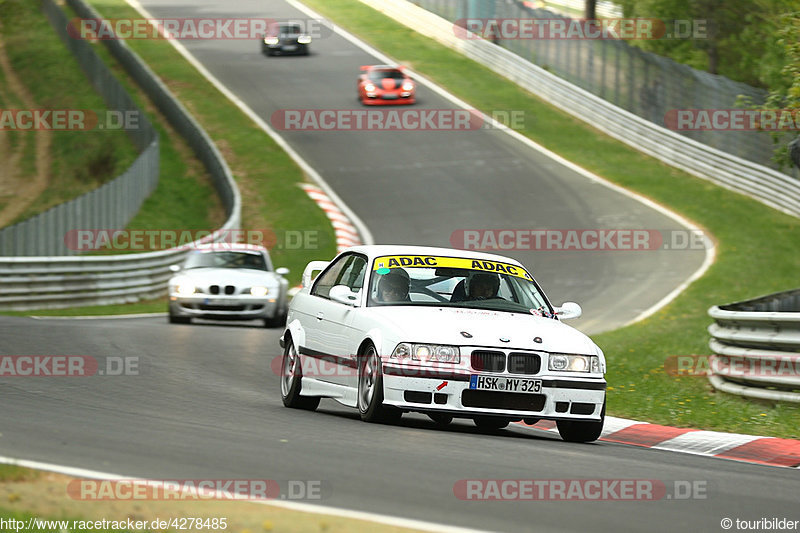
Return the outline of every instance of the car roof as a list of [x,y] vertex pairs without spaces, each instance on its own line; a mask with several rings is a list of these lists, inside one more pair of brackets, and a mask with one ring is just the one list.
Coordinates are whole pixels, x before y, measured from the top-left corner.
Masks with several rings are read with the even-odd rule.
[[470,258],[507,263],[519,266],[526,268],[521,263],[514,259],[504,256],[470,250],[426,246],[404,245],[359,245],[348,248],[343,251],[351,251],[361,253],[368,256],[371,260],[377,257],[392,255],[410,255],[441,256],[463,258]]

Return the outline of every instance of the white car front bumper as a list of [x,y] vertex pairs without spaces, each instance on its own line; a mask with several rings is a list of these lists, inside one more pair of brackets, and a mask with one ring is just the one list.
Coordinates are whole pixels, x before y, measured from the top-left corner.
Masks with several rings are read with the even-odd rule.
[[[447,413],[457,417],[468,417],[478,415],[500,416],[514,419],[599,420],[605,397],[606,383],[604,379],[555,376],[544,373],[535,375],[501,374],[455,370],[449,373],[441,370],[432,371],[384,362],[383,369],[384,393],[384,403],[409,411]],[[472,374],[502,378],[518,378],[526,380],[541,380],[541,391],[534,393],[495,391],[481,391],[470,389],[470,378]]]

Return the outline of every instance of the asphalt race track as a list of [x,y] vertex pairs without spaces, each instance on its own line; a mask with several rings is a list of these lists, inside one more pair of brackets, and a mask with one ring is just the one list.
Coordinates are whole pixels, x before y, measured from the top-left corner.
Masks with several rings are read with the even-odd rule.
[[[164,317],[130,319],[70,320],[0,317],[0,355],[82,355],[98,359],[123,358],[136,363],[137,374],[68,378],[0,377],[0,455],[138,477],[161,479],[261,479],[321,481],[324,498],[311,503],[493,531],[719,531],[721,519],[795,518],[800,481],[796,471],[606,443],[570,444],[546,433],[515,426],[492,435],[463,420],[440,430],[425,416],[407,414],[396,427],[361,423],[356,412],[325,399],[315,414],[283,408],[273,361],[279,355],[278,332],[247,324],[200,323],[170,326]],[[564,229],[637,228],[664,230],[679,228],[673,220],[625,196],[583,178],[496,130],[465,132],[285,132],[285,136],[371,229],[376,241],[449,246],[452,232],[465,228]],[[184,43],[203,64],[265,120],[281,109],[359,109],[354,90],[359,66],[377,61],[337,35],[313,45],[311,57],[262,57],[258,41],[188,41]],[[597,332],[626,322],[663,297],[701,265],[703,252],[650,251],[644,252],[509,251],[530,267],[554,302],[579,301],[587,317],[580,329]],[[453,486],[466,479],[609,480],[657,480],[668,492],[656,501],[578,501],[476,502],[457,499]],[[152,1],[143,4],[156,17],[291,17],[299,14],[281,1]],[[421,86],[418,106],[432,109],[452,108],[450,102]],[[675,484],[701,487],[697,498],[679,499]]]
[[[457,421],[443,431],[422,415],[405,415],[399,427],[361,423],[356,412],[325,399],[315,414],[284,408],[280,400],[278,376],[269,369],[278,352],[278,331],[243,325],[168,325],[165,318],[85,321],[1,317],[0,330],[4,352],[19,354],[89,355],[101,362],[108,357],[136,358],[139,375],[60,378],[1,377],[0,455],[155,479],[272,479],[285,486],[288,480],[320,481],[325,498],[314,503],[494,531],[718,531],[721,518],[794,517],[800,483],[796,469],[768,467],[605,443],[573,444],[519,426],[492,434],[479,432],[470,421]],[[672,490],[675,481],[699,483],[707,498],[695,500],[552,502],[499,502],[463,501],[454,496],[454,484],[465,479],[619,479],[658,480]]]

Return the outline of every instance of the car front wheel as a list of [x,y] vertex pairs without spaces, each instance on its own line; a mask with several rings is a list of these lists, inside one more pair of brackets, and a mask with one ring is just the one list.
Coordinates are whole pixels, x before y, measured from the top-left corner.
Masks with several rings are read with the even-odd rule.
[[309,397],[301,396],[300,393],[302,386],[302,368],[300,359],[292,340],[288,340],[285,347],[281,365],[280,379],[281,385],[281,395],[283,404],[287,407],[300,409],[313,410],[320,404],[320,397]]
[[360,414],[362,420],[368,422],[389,422],[398,420],[403,413],[395,408],[383,405],[383,380],[381,359],[374,347],[370,343],[364,351],[360,358],[358,381],[358,406]]
[[599,421],[577,421],[563,420],[557,421],[557,427],[560,435],[564,441],[582,443],[596,441],[601,435],[604,423],[606,404],[604,400]]

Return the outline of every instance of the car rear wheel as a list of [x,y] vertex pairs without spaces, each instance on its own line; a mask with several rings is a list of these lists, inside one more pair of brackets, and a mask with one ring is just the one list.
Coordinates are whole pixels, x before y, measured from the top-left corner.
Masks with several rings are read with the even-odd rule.
[[477,417],[473,419],[476,426],[479,428],[487,430],[498,430],[507,427],[510,422],[508,419],[499,418],[495,417]]
[[301,396],[300,393],[302,386],[302,369],[300,359],[292,340],[288,340],[285,347],[281,365],[280,379],[281,383],[281,395],[283,404],[287,407],[300,409],[313,410],[320,404],[320,397],[311,397]]
[[578,442],[580,443],[596,441],[601,435],[604,423],[606,404],[604,400],[599,421],[577,421],[563,420],[557,421],[557,427],[560,435],[564,441],[571,442]]
[[373,345],[369,344],[364,350],[360,358],[358,380],[358,406],[360,414],[362,420],[368,422],[390,422],[398,420],[402,415],[401,411],[395,408],[383,405],[383,381],[381,360]]

